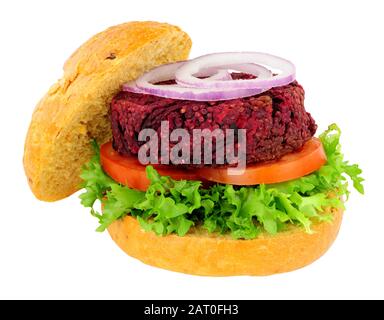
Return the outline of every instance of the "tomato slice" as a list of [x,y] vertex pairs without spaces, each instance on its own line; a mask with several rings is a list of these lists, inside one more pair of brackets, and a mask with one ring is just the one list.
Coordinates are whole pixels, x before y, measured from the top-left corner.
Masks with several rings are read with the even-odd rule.
[[[208,181],[235,185],[245,185],[268,184],[283,182],[299,178],[315,171],[325,164],[327,160],[321,141],[316,138],[311,138],[299,151],[285,155],[279,160],[261,163],[247,166],[244,172],[239,175],[231,175],[227,167],[205,167],[194,170],[179,169],[171,166],[160,165],[154,166],[160,175],[169,176],[176,180],[199,180],[204,182]],[[129,187],[139,190],[146,191],[150,183],[145,171],[146,166],[141,164],[135,156],[122,156],[112,148],[112,143],[110,142],[101,146],[101,163],[103,168],[108,175],[116,181]]]
[[244,172],[239,175],[230,175],[226,167],[221,168],[208,167],[200,168],[197,172],[200,176],[210,181],[226,184],[239,185],[272,184],[296,179],[311,173],[317,170],[326,163],[327,159],[321,141],[316,138],[312,138],[298,151],[284,156],[279,160],[261,163],[247,166]]
[[[105,172],[113,179],[117,182],[137,190],[146,191],[150,183],[149,179],[147,178],[145,170],[146,166],[141,164],[138,160],[136,156],[123,156],[114,150],[111,141],[101,146],[100,153],[102,166]],[[160,175],[169,176],[176,180],[201,180],[201,178],[192,170],[179,169],[171,167],[168,168],[163,165],[161,166],[154,166]]]

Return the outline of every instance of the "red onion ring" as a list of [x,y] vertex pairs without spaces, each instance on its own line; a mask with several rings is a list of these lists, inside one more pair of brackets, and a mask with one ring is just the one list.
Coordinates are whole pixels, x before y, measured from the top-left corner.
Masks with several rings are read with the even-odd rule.
[[[231,53],[218,53],[205,55],[186,62],[175,71],[175,76],[176,80],[180,85],[207,89],[211,88],[232,89],[260,89],[286,85],[295,80],[295,66],[289,61],[279,57],[265,53],[251,52],[233,52]],[[248,64],[265,65],[275,69],[279,69],[282,73],[269,77],[257,77],[256,79],[236,80],[231,81],[199,79],[195,76],[200,70],[228,65],[240,65]],[[254,72],[247,72],[252,74]]]
[[[220,53],[207,55],[188,61],[184,61],[160,66],[146,73],[135,81],[123,85],[123,90],[136,93],[149,94],[161,97],[183,100],[210,101],[228,100],[251,96],[264,92],[275,86],[280,86],[288,84],[295,79],[295,68],[293,64],[286,60],[269,54],[250,52],[238,52],[236,53]],[[255,79],[232,80],[230,69],[254,75]],[[275,75],[263,65],[266,65],[281,71],[280,74]],[[167,80],[176,80],[176,84],[156,84]]]
[[[123,91],[138,93],[149,94],[166,98],[185,100],[204,101],[214,101],[227,100],[251,96],[261,93],[269,89],[270,88],[263,88],[241,89],[234,88],[224,89],[210,89],[186,87],[178,84],[164,85],[153,84],[160,82],[175,79],[175,73],[185,62],[176,63],[163,65],[148,72],[134,82],[131,82],[123,85]],[[215,75],[207,78],[207,81],[224,81],[233,82],[230,80],[216,80],[211,78],[219,78],[225,75],[223,70],[220,69],[224,67],[216,67],[209,70],[203,69],[199,71],[201,75],[203,70],[208,75],[212,71],[218,72]],[[260,73],[264,72],[266,76],[265,67],[255,67],[254,71],[257,69]]]
[[203,89],[199,88],[183,87],[177,84],[173,85],[152,85],[152,84],[144,89],[138,87],[134,81],[123,85],[122,90],[129,92],[154,95],[165,98],[168,98],[180,100],[205,101],[218,101],[236,99],[256,95],[268,90],[268,88],[264,89]]

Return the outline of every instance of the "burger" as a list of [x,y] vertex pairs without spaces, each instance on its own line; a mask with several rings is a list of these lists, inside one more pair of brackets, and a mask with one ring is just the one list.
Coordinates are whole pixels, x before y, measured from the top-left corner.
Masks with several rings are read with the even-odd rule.
[[344,160],[340,145],[340,130],[336,124],[330,125],[326,131],[315,137],[317,124],[305,108],[303,87],[296,81],[295,66],[289,61],[273,55],[256,52],[230,52],[209,54],[188,60],[191,43],[189,36],[178,27],[158,22],[130,22],[113,27],[92,37],[76,51],[65,64],[63,77],[49,89],[34,111],[25,144],[24,165],[30,187],[37,198],[46,201],[55,201],[67,197],[82,188],[81,202],[99,222],[97,231],[108,231],[112,238],[123,251],[149,265],[183,273],[212,276],[247,275],[267,275],[295,270],[313,262],[326,252],[336,238],[341,223],[345,200],[348,196],[348,181],[359,193],[364,193],[360,167]]

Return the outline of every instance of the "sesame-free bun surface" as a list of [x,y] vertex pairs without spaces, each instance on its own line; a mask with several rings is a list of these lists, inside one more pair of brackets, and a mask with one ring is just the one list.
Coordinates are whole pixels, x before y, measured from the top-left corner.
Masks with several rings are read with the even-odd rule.
[[177,27],[165,23],[149,22],[129,22],[108,29],[94,36],[73,53],[65,64],[63,77],[55,84],[50,89],[38,104],[34,111],[25,144],[24,157],[24,167],[31,188],[36,197],[46,201],[55,201],[68,196],[79,189],[81,167],[92,155],[90,144],[91,139],[95,139],[101,144],[111,139],[111,126],[109,118],[109,104],[111,99],[119,90],[122,84],[135,78],[158,65],[186,59],[190,51],[191,41],[188,35]]
[[173,271],[196,275],[211,276],[253,275],[262,276],[291,271],[305,266],[316,260],[325,253],[334,241],[339,231],[343,213],[341,209],[331,209],[334,218],[332,222],[324,222],[312,224],[313,234],[306,234],[302,228],[292,227],[288,230],[272,236],[264,234],[253,240],[235,240],[228,236],[209,235],[200,228],[194,230],[182,238],[174,234],[162,237],[158,236],[152,232],[145,232],[140,226],[136,218],[127,216],[114,222],[108,230],[112,238],[123,251],[149,265]]

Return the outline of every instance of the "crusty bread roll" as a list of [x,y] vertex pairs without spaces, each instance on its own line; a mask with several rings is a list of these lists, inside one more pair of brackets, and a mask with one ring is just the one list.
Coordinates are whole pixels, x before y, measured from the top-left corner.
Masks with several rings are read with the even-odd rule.
[[79,176],[82,165],[89,160],[92,153],[89,141],[94,138],[101,144],[111,139],[111,126],[108,113],[110,100],[116,94],[123,83],[136,78],[146,71],[158,65],[186,59],[190,51],[191,41],[188,35],[177,27],[168,24],[153,22],[130,22],[113,27],[94,36],[78,49],[64,65],[64,74],[61,80],[54,84],[38,104],[34,112],[25,143],[24,160],[25,171],[31,188],[37,198],[47,201],[54,201],[68,196],[77,190],[81,182]]
[[162,237],[158,236],[152,232],[145,232],[140,226],[136,218],[128,216],[113,223],[108,229],[111,236],[121,249],[131,256],[138,259],[147,264],[169,270],[190,274],[208,276],[255,275],[260,276],[291,271],[308,265],[324,254],[334,241],[339,231],[343,213],[341,209],[332,209],[334,219],[333,222],[322,222],[313,225],[314,234],[306,234],[302,228],[293,227],[288,230],[273,236],[264,234],[253,240],[234,240],[230,236],[210,235],[199,229],[189,233],[185,237],[180,237],[174,234]]

